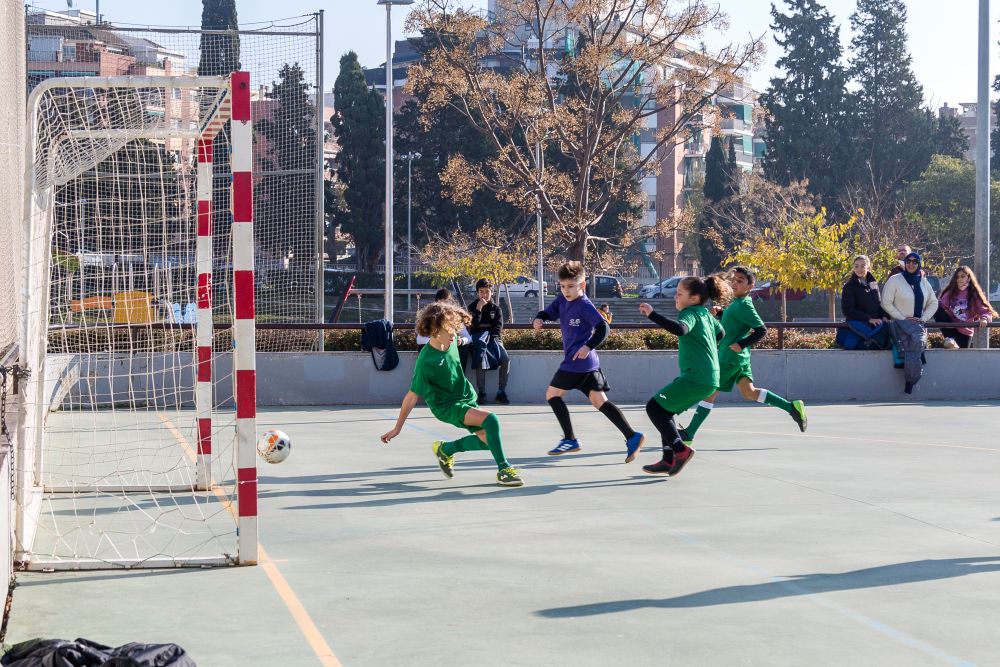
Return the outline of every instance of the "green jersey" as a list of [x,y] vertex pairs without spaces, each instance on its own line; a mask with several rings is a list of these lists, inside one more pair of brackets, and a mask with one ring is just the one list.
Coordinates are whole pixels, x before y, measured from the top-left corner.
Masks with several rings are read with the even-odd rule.
[[457,344],[454,340],[446,351],[437,350],[431,343],[423,347],[417,358],[411,383],[410,390],[421,396],[432,411],[453,406],[457,404],[476,404],[476,394],[472,385],[466,377],[461,365]]
[[719,362],[724,366],[730,366],[739,365],[748,360],[751,352],[749,347],[738,353],[731,350],[730,346],[746,337],[754,328],[763,327],[764,323],[753,305],[751,297],[748,295],[743,297],[735,298],[723,311],[721,323],[725,331],[725,336],[719,344]]
[[680,370],[680,376],[694,382],[717,386],[720,376],[718,353],[718,333],[722,331],[722,326],[709,312],[704,306],[698,305],[684,308],[678,316],[678,322],[685,324],[689,333],[679,337],[678,350],[678,359]]

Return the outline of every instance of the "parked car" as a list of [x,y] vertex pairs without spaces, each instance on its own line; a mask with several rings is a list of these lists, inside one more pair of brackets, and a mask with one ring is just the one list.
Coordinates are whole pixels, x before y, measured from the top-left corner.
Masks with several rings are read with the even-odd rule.
[[624,290],[619,280],[615,277],[604,275],[596,275],[591,278],[595,281],[595,294],[597,298],[620,298],[624,296]]
[[988,299],[992,302],[1000,302],[1000,283],[996,284],[988,295]]
[[662,280],[657,283],[642,286],[639,291],[639,298],[643,299],[662,298],[668,298],[672,299],[676,294],[676,289],[680,282],[685,276],[673,276]]
[[[750,292],[751,298],[760,300],[781,299],[781,286],[768,281],[757,284]],[[790,289],[786,291],[786,300],[791,301],[799,301],[805,299],[809,292],[803,290],[794,290]]]
[[[517,296],[532,297],[537,297],[538,293],[538,281],[524,276],[518,276],[514,282],[498,285],[494,287],[494,294],[499,298],[503,298],[508,290],[512,298]],[[471,294],[475,295],[475,284],[470,284],[465,287]],[[542,287],[544,295],[548,296],[548,290],[547,281],[543,281]]]

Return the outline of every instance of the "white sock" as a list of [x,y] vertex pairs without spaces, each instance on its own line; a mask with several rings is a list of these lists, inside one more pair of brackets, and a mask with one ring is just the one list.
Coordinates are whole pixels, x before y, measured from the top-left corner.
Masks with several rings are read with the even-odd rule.
[[759,393],[757,398],[757,402],[762,404],[765,403],[768,394],[768,390],[764,389],[758,389]]
[[714,407],[714,403],[709,402],[705,401],[700,401],[698,405],[698,407],[703,408],[708,410],[712,410]]

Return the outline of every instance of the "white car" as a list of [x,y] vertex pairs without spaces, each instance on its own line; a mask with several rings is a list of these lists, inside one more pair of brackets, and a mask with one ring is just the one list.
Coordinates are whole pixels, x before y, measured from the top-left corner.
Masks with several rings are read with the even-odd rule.
[[[524,276],[518,276],[513,283],[501,284],[494,287],[494,294],[499,298],[505,297],[508,289],[512,298],[517,296],[532,297],[537,297],[538,293],[538,281]],[[543,282],[543,294],[548,296],[547,281]],[[467,287],[474,296],[475,293],[475,286],[472,284]]]
[[643,299],[662,298],[674,298],[677,287],[682,279],[687,276],[674,276],[662,280],[658,283],[646,285],[640,288],[639,293],[639,298]]

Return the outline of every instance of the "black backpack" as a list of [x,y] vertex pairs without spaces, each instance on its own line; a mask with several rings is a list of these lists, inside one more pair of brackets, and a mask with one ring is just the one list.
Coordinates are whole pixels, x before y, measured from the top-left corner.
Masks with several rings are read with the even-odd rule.
[[392,330],[392,323],[385,319],[364,322],[361,341],[362,349],[371,353],[376,370],[386,371],[393,370],[399,364],[399,358],[394,344]]

